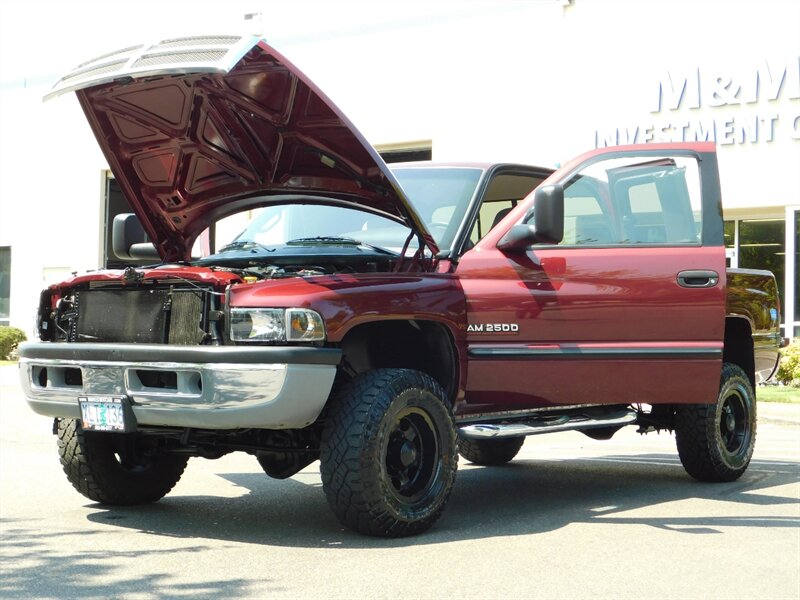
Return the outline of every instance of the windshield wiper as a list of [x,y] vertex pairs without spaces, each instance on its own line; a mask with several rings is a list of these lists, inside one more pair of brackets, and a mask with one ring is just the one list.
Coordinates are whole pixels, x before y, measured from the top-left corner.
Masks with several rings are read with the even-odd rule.
[[354,246],[363,246],[382,253],[393,256],[398,256],[398,253],[385,248],[360,241],[350,237],[328,236],[318,236],[314,237],[298,238],[286,242],[286,246],[305,246],[309,245],[320,246],[328,245],[339,246],[343,245]]
[[245,240],[231,242],[218,250],[218,253],[228,252],[229,251],[251,249],[253,252],[257,249],[267,252],[275,252],[276,248],[271,248],[257,242]]

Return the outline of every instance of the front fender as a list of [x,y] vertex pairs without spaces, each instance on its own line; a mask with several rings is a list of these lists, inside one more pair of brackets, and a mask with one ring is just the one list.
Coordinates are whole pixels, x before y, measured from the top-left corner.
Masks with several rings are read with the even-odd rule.
[[351,329],[363,323],[388,320],[425,320],[439,322],[447,327],[457,343],[464,338],[466,326],[466,305],[464,293],[457,278],[444,273],[403,274],[389,273],[345,274],[263,281],[247,285],[234,286],[230,290],[230,307],[297,307],[310,308],[320,313],[325,321],[328,342],[339,343]]

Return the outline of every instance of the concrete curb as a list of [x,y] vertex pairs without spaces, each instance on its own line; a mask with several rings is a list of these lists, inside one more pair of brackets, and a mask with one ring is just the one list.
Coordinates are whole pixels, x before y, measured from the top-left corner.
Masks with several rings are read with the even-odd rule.
[[781,403],[769,402],[757,402],[757,416],[758,422],[795,425],[800,426],[800,404]]

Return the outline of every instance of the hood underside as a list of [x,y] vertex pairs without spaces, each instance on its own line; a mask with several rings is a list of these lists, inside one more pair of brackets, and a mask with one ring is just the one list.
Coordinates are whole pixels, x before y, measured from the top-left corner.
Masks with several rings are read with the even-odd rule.
[[263,40],[226,35],[165,40],[153,45],[128,48],[85,63],[59,81],[46,99],[74,89],[120,187],[165,261],[189,260],[193,240],[209,225],[225,215],[272,202],[305,201],[356,207],[402,222],[415,231],[435,254],[436,244],[383,160],[338,108],[312,82]]

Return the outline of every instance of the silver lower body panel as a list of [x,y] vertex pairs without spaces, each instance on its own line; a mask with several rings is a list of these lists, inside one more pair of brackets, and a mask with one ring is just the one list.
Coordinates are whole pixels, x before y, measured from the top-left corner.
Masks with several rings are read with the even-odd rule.
[[[70,358],[56,358],[52,346],[42,359],[29,349],[21,356],[19,366],[21,383],[29,405],[35,412],[49,417],[80,418],[78,396],[124,395],[130,399],[138,425],[223,429],[252,428],[278,429],[303,428],[317,419],[329,396],[336,372],[336,364],[280,363],[254,361],[251,351],[246,362],[213,362],[216,353],[208,353],[209,362],[158,361],[154,362],[125,361],[123,351],[116,360],[82,360],[74,356],[77,344],[70,347]],[[232,350],[226,349],[224,356],[230,359]]]

